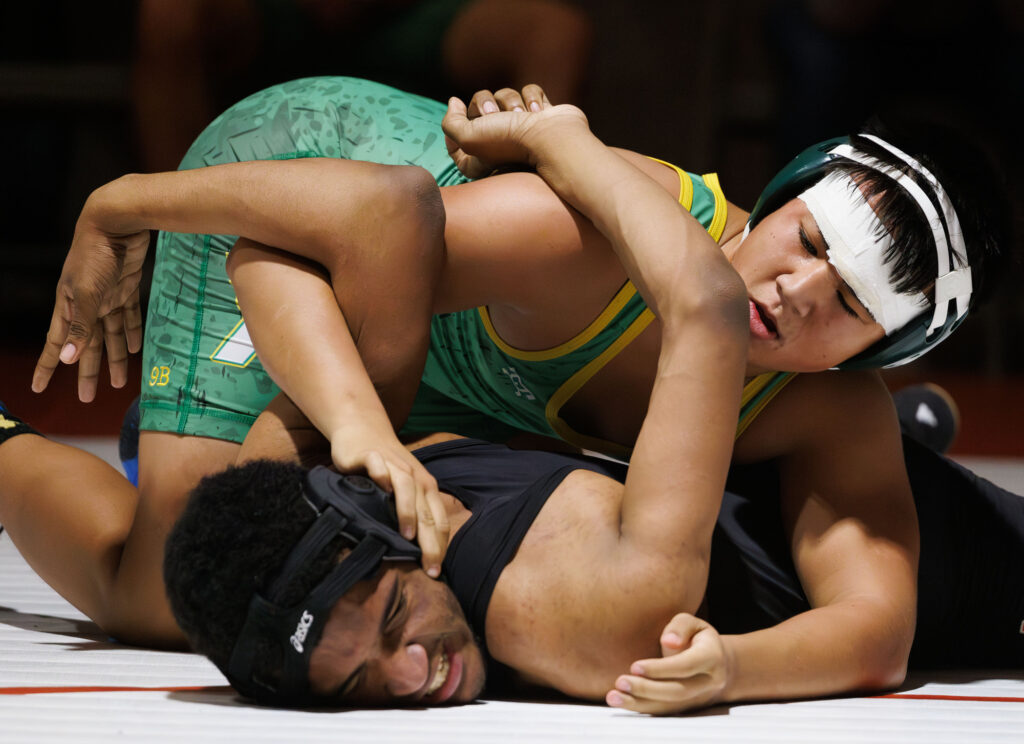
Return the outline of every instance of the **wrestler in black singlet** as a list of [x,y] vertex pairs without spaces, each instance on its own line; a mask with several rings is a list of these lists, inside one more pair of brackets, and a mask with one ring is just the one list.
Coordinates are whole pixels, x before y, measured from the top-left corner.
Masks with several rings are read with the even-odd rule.
[[[995,486],[905,437],[905,456],[921,527],[921,546],[917,631],[911,655],[913,668],[938,667],[1024,668],[1024,499]],[[453,538],[443,564],[444,573],[478,638],[484,640],[486,612],[495,584],[550,494],[572,470],[587,469],[623,482],[627,469],[618,463],[580,456],[516,450],[476,440],[461,439],[421,448],[414,453],[437,480],[440,489],[458,498],[473,514]],[[721,633],[741,633],[771,626],[810,608],[795,572],[780,516],[776,473],[770,465],[734,469],[715,531],[708,588],[708,619]]]

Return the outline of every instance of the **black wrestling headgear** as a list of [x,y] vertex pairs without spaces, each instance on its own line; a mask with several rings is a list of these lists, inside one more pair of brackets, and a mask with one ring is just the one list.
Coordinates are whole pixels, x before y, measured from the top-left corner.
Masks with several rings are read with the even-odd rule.
[[[333,604],[358,582],[374,575],[384,560],[419,561],[421,551],[397,532],[392,496],[366,477],[342,475],[323,467],[316,467],[306,475],[302,496],[318,516],[292,550],[274,581],[263,594],[255,592],[249,605],[246,620],[236,641],[227,668],[221,670],[240,693],[259,702],[276,705],[300,705],[320,702],[309,690],[309,659],[319,641]],[[305,564],[320,554],[339,533],[349,539],[355,547],[300,601],[289,608],[278,604],[293,579]],[[268,679],[255,655],[261,644],[278,647],[281,655],[280,674]]]

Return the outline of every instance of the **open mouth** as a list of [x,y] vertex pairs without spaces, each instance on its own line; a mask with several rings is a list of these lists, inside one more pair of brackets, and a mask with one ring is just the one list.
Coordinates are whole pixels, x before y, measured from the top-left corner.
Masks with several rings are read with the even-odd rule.
[[450,661],[447,653],[442,653],[441,657],[436,669],[432,680],[425,690],[423,695],[428,696],[433,694],[439,690],[447,679],[450,669]]
[[752,333],[758,338],[767,339],[774,339],[778,337],[778,333],[777,326],[773,317],[760,305],[754,301],[750,299],[750,325]]
[[423,697],[424,701],[433,704],[443,703],[449,700],[456,692],[462,680],[463,672],[463,660],[461,654],[444,649],[431,682],[425,690]]

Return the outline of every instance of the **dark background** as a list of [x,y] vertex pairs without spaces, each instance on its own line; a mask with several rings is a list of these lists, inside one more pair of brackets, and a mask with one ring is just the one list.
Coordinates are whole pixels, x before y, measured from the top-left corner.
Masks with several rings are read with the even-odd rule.
[[[967,450],[1024,454],[1024,437],[1017,435],[1024,377],[1021,220],[1019,109],[1024,98],[1024,4],[1008,0],[974,2],[741,0],[704,1],[596,0],[576,3],[589,14],[594,33],[589,75],[579,101],[597,134],[607,142],[661,157],[694,171],[717,171],[729,200],[749,208],[773,172],[802,147],[835,134],[852,131],[872,112],[902,112],[967,129],[1001,163],[1015,213],[1014,264],[996,297],[953,338],[922,361],[886,377],[894,387],[919,379],[937,379],[952,389],[964,409]],[[135,49],[135,4],[129,0],[95,3],[63,1],[45,3],[9,2],[0,8],[0,140],[3,144],[4,175],[0,205],[0,328],[4,329],[0,366],[0,398],[46,431],[108,433],[139,386],[137,360],[130,391],[116,393],[103,386],[97,403],[88,408],[74,403],[73,375],[62,374],[43,397],[27,394],[32,366],[48,325],[55,285],[80,207],[92,189],[126,172],[142,169],[131,107],[132,62]],[[305,74],[350,74],[320,54]],[[280,81],[269,76],[252,89]]]

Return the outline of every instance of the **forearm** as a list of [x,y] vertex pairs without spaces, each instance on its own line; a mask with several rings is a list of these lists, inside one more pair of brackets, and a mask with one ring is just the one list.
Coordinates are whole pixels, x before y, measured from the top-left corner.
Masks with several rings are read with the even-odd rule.
[[104,232],[117,235],[152,229],[176,232],[239,235],[324,263],[341,238],[359,235],[359,226],[390,218],[395,201],[388,198],[405,168],[326,158],[281,161],[251,161],[176,172],[126,175],[99,188],[91,195],[80,217]]
[[694,612],[704,591],[712,530],[719,511],[732,450],[746,356],[746,339],[729,306],[707,309],[675,330],[671,325],[665,329],[657,373],[648,409],[631,459],[621,505],[620,543],[626,550],[655,551],[674,556],[677,567],[671,578],[679,582],[686,609]]
[[254,346],[266,371],[319,431],[329,438],[338,430],[354,422],[374,423],[381,431],[390,428],[387,415],[363,364],[342,311],[326,278],[310,267],[269,249],[247,242],[238,246],[232,272],[233,284]]
[[913,611],[881,600],[852,600],[810,610],[771,628],[741,635],[723,636],[731,672],[721,701],[788,699],[891,688],[900,684],[905,677],[914,624]]
[[659,184],[606,146],[587,130],[550,127],[534,138],[530,148],[539,173],[559,195],[588,217],[609,240],[630,277],[659,317],[666,313],[665,302],[695,300],[716,285],[722,275],[732,271],[721,251],[700,224]]

